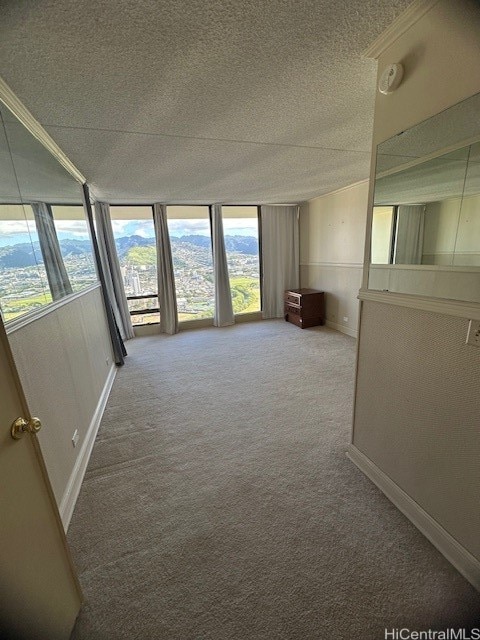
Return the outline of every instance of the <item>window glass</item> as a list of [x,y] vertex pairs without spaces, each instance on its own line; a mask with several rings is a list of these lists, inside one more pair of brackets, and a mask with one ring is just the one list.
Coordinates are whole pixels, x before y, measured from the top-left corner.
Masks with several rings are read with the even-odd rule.
[[256,206],[224,206],[222,210],[225,244],[231,289],[233,310],[235,314],[261,311],[259,240],[258,213]]
[[378,206],[373,208],[371,247],[371,262],[375,264],[387,264],[391,263],[392,240],[394,211],[393,206]]
[[172,252],[176,288],[178,315],[179,321],[214,317],[214,285],[209,206],[167,206],[168,226]]
[[55,227],[64,263],[73,291],[76,292],[97,282],[97,276],[91,239],[83,206],[79,205],[68,206],[64,205],[53,205],[52,209]]
[[[52,301],[42,260],[37,237],[32,237],[31,229],[36,227],[32,222],[31,207],[19,204],[0,204],[0,304],[3,320],[7,322],[27,313],[37,310]],[[27,219],[27,213],[31,219]]]
[[159,323],[156,245],[152,206],[111,206],[110,211],[114,236],[133,325]]

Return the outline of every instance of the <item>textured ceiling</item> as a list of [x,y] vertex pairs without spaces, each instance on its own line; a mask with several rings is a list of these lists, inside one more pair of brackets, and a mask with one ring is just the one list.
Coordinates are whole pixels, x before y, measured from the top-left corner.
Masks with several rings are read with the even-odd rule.
[[368,177],[375,82],[375,63],[361,58],[361,52],[410,4],[410,0],[138,0],[79,0],[2,1],[0,32],[0,74],[90,182],[96,195],[114,202],[138,202],[156,200],[172,202],[297,202]]

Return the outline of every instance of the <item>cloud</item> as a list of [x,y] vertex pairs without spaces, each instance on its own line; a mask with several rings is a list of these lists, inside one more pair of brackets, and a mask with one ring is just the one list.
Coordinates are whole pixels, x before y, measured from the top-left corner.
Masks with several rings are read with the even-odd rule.
[[127,236],[137,235],[141,237],[148,238],[154,237],[154,233],[153,220],[112,220],[112,225],[114,236],[117,238]]
[[64,220],[65,221],[59,220],[61,221],[55,220],[55,226],[59,237],[66,238],[76,238],[89,239],[89,234],[88,229],[86,221]]
[[28,234],[28,227],[26,221],[16,220],[12,220],[10,221],[0,221],[0,233],[3,237],[3,235]]
[[208,219],[170,219],[168,222],[168,227],[170,235],[178,237],[186,235],[201,235],[210,236],[210,224]]

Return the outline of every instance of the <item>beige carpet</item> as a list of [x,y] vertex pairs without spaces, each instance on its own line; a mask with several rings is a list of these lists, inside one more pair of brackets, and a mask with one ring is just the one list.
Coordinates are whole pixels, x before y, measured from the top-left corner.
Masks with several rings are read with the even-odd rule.
[[129,357],[117,376],[68,534],[87,600],[74,630],[74,640],[243,640],[384,639],[384,627],[420,629],[467,626],[480,618],[480,596],[352,463],[344,456],[350,433],[355,347],[354,339],[325,328],[302,330],[280,320],[137,339],[128,343]]

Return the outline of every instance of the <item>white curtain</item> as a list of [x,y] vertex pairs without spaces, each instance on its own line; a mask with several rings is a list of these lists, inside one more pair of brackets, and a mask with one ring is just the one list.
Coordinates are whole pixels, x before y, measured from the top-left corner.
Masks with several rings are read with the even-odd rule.
[[176,296],[174,273],[172,256],[167,221],[166,205],[154,203],[154,221],[156,238],[157,258],[158,296],[160,312],[160,332],[172,335],[178,333],[178,320]]
[[229,277],[224,238],[222,214],[222,209],[221,205],[212,205],[211,209],[212,231],[212,243],[214,272],[215,292],[215,303],[214,326],[220,327],[234,324],[234,318]]
[[72,293],[73,291],[65,266],[54,222],[52,210],[50,205],[42,202],[31,203],[38,235],[40,247],[42,255],[51,294],[54,301],[58,300]]
[[110,301],[118,328],[123,339],[127,340],[134,337],[134,333],[123,283],[123,279],[116,249],[110,215],[109,203],[95,202],[96,235],[97,239],[100,258],[104,274],[108,297]]
[[284,293],[285,289],[299,288],[299,245],[298,222],[298,206],[261,206],[262,272],[263,318],[273,318],[284,317]]
[[397,225],[395,249],[395,264],[421,264],[422,260],[424,235],[425,205],[403,205],[398,207],[397,214]]

